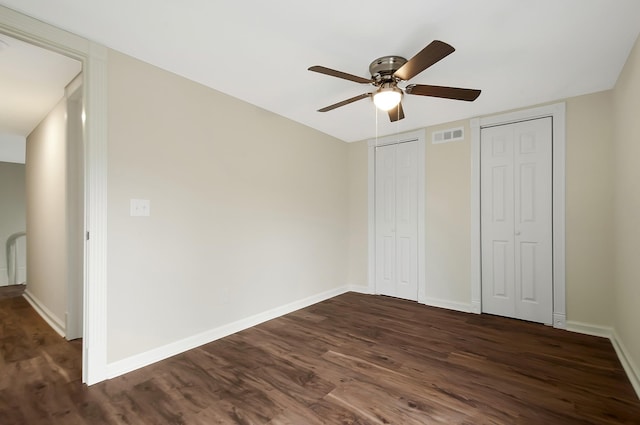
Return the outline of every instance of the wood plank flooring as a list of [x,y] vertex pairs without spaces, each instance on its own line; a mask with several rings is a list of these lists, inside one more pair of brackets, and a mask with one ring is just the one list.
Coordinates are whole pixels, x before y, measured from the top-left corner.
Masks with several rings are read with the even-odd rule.
[[0,286],[0,299],[9,298],[13,298],[21,296],[24,292],[27,285],[21,284],[19,285]]
[[525,322],[486,315],[476,315],[453,312],[386,297],[347,293],[174,357],[130,374],[89,387],[80,384],[81,343],[64,341],[44,323],[22,298],[0,299],[0,425],[19,424],[353,424],[640,424],[640,403],[620,365],[609,341]]

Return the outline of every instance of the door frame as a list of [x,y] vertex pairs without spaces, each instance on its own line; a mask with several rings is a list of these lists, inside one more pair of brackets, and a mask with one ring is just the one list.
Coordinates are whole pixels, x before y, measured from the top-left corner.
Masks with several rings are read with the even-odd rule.
[[481,129],[489,127],[548,117],[552,117],[552,168],[553,178],[552,189],[553,239],[552,243],[553,255],[553,312],[552,323],[555,328],[566,329],[565,227],[565,195],[566,165],[565,102],[480,118],[472,119],[470,123],[471,131],[471,159],[472,165],[471,184],[471,311],[478,314],[482,313],[481,280],[480,171],[480,151]]
[[57,52],[80,61],[82,65],[84,120],[84,229],[87,235],[83,252],[84,271],[83,282],[83,326],[82,381],[90,385],[106,379],[107,353],[107,209],[107,49],[108,48],[0,5],[0,32],[40,47]]
[[375,232],[375,156],[376,147],[409,142],[417,142],[418,161],[417,166],[417,189],[418,193],[417,230],[418,245],[417,250],[418,259],[417,263],[418,269],[418,302],[426,305],[426,233],[425,229],[426,205],[426,181],[425,177],[426,157],[426,143],[425,130],[420,130],[367,140],[368,146],[368,292],[376,295],[375,276],[376,265]]

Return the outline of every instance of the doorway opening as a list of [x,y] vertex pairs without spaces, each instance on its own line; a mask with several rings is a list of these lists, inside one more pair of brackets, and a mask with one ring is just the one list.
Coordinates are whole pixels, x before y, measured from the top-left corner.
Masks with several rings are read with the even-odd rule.
[[[4,47],[0,55],[0,63],[3,71],[0,75],[0,92],[4,93],[0,101],[0,142],[3,152],[16,148],[21,152],[24,175],[21,182],[17,179],[3,179],[2,186],[16,186],[22,193],[22,220],[4,220],[11,217],[0,217],[3,227],[12,233],[0,232],[3,244],[0,249],[5,253],[9,283],[25,284],[23,296],[40,316],[60,335],[69,340],[82,338],[82,291],[84,259],[82,234],[84,225],[83,199],[82,80],[82,63],[77,60],[1,33],[0,38]],[[6,141],[4,134],[21,136],[21,142],[16,147],[11,137]],[[2,199],[2,205],[10,210],[12,199]]]
[[106,250],[107,180],[106,176],[107,138],[107,104],[106,100],[107,84],[106,72],[107,64],[107,48],[7,8],[0,5],[0,33],[69,57],[82,62],[82,106],[84,153],[84,214],[83,221],[85,232],[83,236],[84,267],[83,280],[83,322],[82,381],[88,384],[97,383],[107,378],[106,335]]

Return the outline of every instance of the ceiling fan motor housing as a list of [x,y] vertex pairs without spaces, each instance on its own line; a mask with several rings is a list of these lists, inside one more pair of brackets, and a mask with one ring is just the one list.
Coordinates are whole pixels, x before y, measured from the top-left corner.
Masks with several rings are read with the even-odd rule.
[[384,56],[375,60],[370,64],[369,69],[372,78],[376,81],[376,85],[378,85],[386,82],[395,81],[393,74],[407,62],[407,59],[399,56]]

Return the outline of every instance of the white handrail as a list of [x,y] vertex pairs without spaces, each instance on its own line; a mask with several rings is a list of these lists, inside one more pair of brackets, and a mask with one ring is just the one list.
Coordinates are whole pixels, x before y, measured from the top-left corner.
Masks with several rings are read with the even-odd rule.
[[26,232],[22,231],[13,234],[9,236],[6,242],[6,258],[8,281],[8,285],[15,285],[17,280],[18,258],[17,246],[16,241],[21,237],[26,237]]

